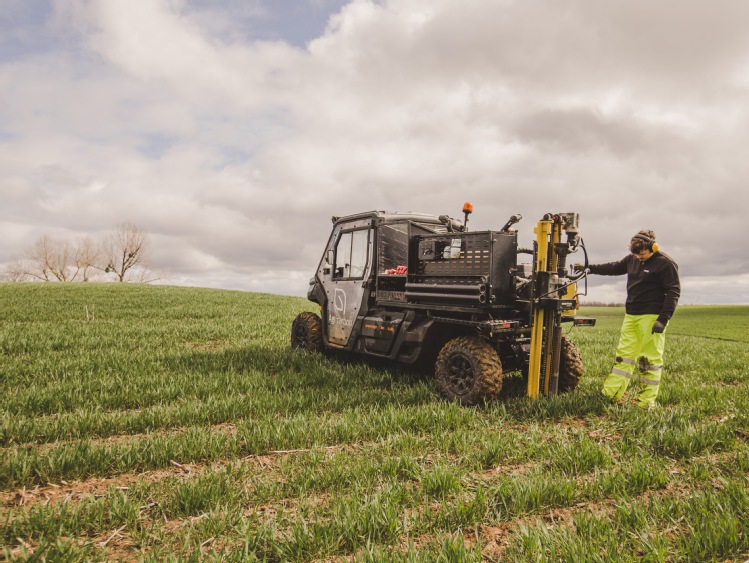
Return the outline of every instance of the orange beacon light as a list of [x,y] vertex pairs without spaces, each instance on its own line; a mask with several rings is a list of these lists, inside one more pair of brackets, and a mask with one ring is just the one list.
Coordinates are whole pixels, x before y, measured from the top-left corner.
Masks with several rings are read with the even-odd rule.
[[465,215],[464,226],[467,230],[468,216],[468,215],[472,213],[473,209],[473,204],[470,202],[465,202],[463,206],[463,211]]

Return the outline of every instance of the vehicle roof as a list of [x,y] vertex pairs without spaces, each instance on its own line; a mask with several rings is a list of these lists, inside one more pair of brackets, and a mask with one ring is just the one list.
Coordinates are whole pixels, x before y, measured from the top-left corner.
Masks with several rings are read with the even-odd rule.
[[397,212],[379,211],[373,210],[340,217],[333,217],[333,223],[346,222],[359,219],[375,218],[384,223],[391,223],[409,221],[424,223],[438,224],[442,224],[438,216],[430,214],[411,212]]

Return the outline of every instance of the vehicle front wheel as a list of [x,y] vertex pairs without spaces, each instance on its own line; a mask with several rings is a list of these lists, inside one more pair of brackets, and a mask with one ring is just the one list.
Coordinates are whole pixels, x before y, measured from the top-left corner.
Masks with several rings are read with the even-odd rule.
[[320,317],[311,312],[302,312],[293,321],[291,333],[291,345],[292,349],[301,349],[314,352],[321,351],[323,346],[322,335],[322,323]]
[[496,350],[484,341],[477,337],[461,336],[451,340],[443,347],[438,356],[435,366],[435,375],[438,388],[443,397],[466,406],[475,405],[482,401],[496,398],[500,393],[502,386],[502,365]]
[[570,340],[566,336],[562,336],[559,372],[558,389],[559,393],[570,391],[577,387],[584,373],[584,368],[578,347]]

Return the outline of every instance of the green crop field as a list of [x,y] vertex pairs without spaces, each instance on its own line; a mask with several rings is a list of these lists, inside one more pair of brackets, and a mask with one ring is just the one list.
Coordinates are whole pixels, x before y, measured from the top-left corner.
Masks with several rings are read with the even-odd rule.
[[598,327],[571,329],[568,334],[580,346],[587,374],[577,391],[558,397],[527,400],[518,377],[506,376],[502,400],[477,408],[462,408],[441,400],[430,377],[402,368],[341,360],[289,350],[289,328],[297,312],[316,308],[302,298],[214,290],[119,284],[0,284],[0,557],[38,560],[433,561],[746,561],[749,549],[749,307],[681,307],[670,326],[659,409],[647,412],[630,405],[608,405],[597,392],[612,362],[623,310],[604,307],[580,311],[599,318]]

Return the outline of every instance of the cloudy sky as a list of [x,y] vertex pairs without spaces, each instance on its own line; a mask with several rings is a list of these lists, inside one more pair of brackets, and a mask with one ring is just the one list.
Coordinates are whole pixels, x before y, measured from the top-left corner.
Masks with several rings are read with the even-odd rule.
[[[682,303],[749,303],[749,252],[745,226],[749,205],[749,3],[744,0],[689,1],[420,0],[3,0],[0,26],[0,270],[41,234],[63,239],[101,236],[118,223],[130,220],[151,233],[154,267],[169,274],[167,283],[303,295],[330,229],[330,217],[366,210],[416,211],[460,217],[463,201],[473,201],[472,229],[499,228],[512,213],[521,213],[520,243],[530,246],[534,224],[547,212],[579,211],[583,236],[594,263],[623,258],[630,236],[642,227],[655,229],[661,248],[679,262],[682,279]],[[624,279],[593,278],[589,299],[623,301]]]

